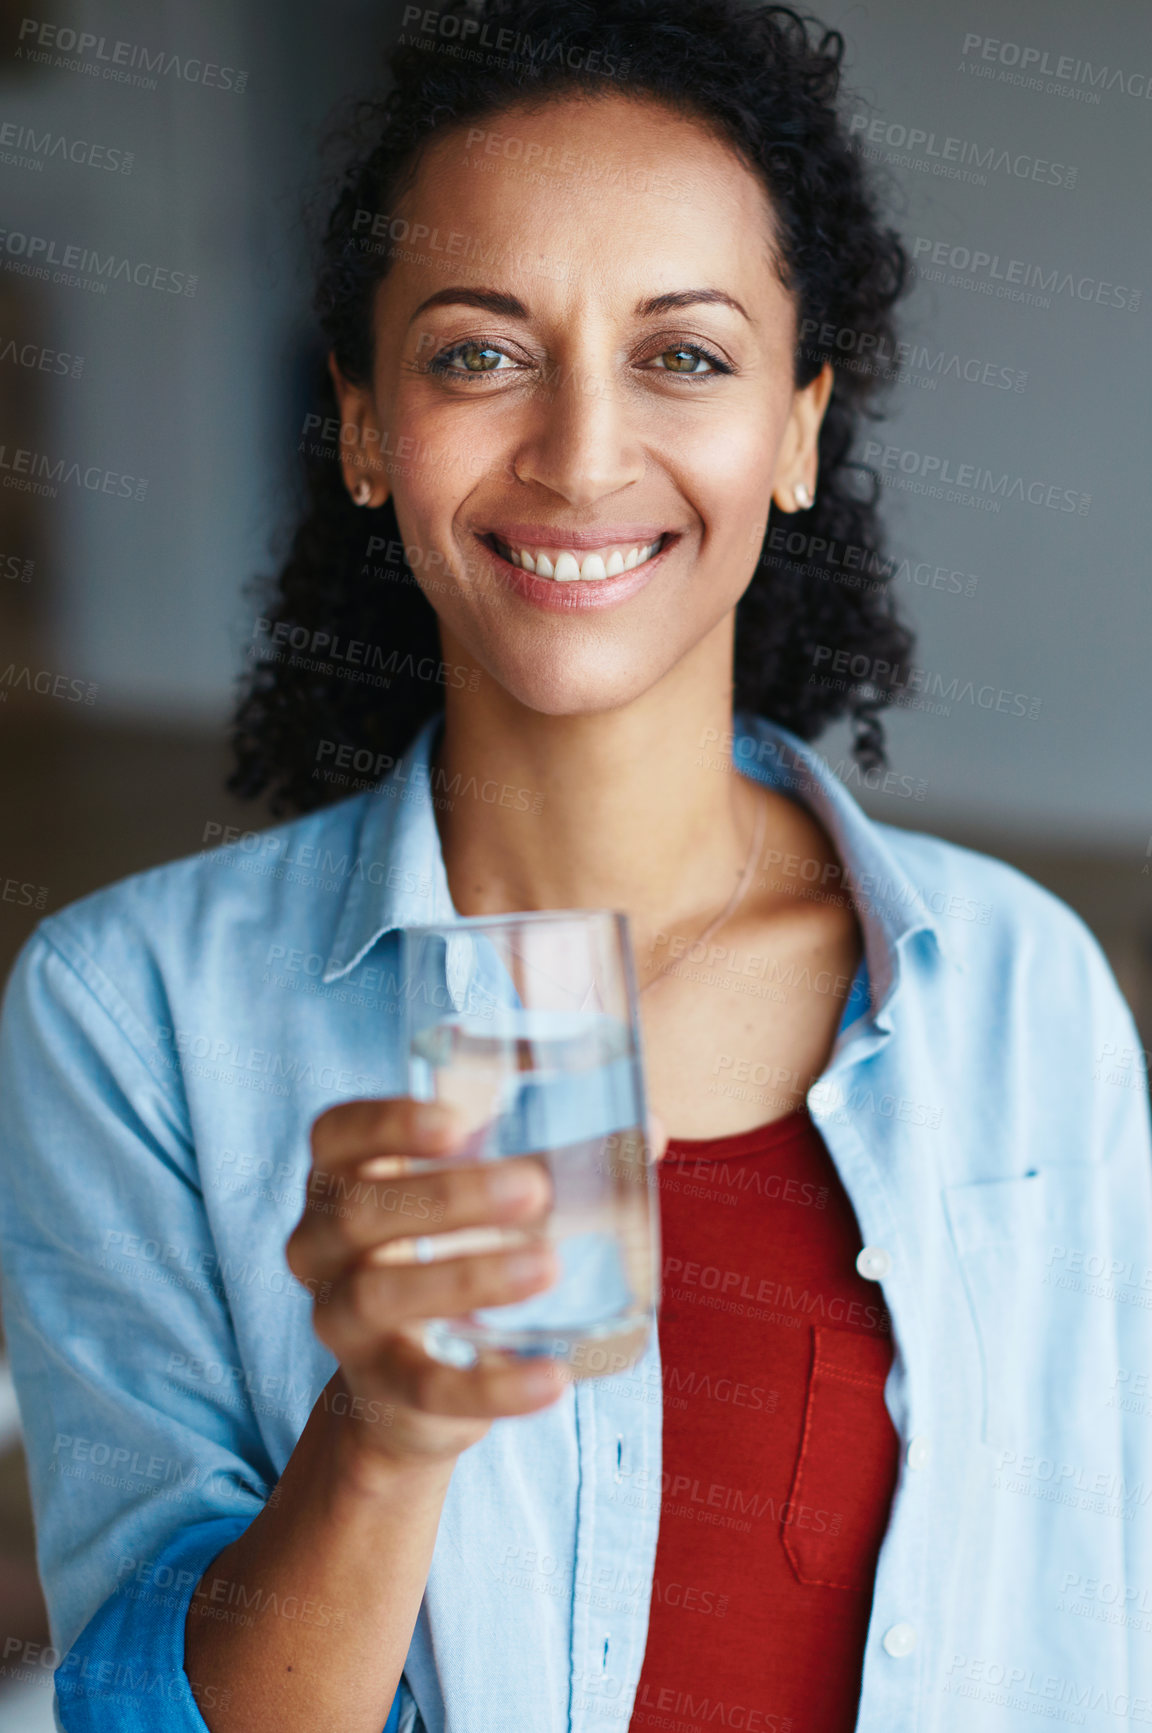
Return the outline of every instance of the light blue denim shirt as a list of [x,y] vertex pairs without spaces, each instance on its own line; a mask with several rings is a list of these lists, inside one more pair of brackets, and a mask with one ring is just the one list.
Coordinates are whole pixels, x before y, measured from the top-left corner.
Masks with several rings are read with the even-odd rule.
[[[435,718],[379,787],[298,821],[126,880],[45,920],[24,950],[9,987],[0,1046],[3,1303],[24,1427],[55,1653],[23,1659],[56,1682],[62,1726],[97,1733],[204,1733],[183,1669],[183,1623],[193,1583],[267,1500],[335,1363],[312,1333],[311,1297],[288,1273],[282,1249],[302,1207],[311,1119],[335,1100],[406,1092],[397,977],[399,928],[454,918],[428,783]],[[847,1018],[808,1103],[851,1200],[897,1348],[885,1397],[902,1444],[900,1476],[878,1565],[863,1671],[858,1733],[952,1733],[1033,1727],[1035,1715],[1098,1730],[1152,1722],[1152,1170],[1145,1080],[1134,1025],[1094,939],[1063,905],[1002,863],[870,820],[812,750],[760,718],[738,716],[733,739],[702,745],[702,760],[777,786],[822,819],[856,888],[873,1008]],[[394,1714],[405,1733],[625,1733],[644,1653],[662,1487],[660,1346],[656,1335],[631,1373],[579,1382],[539,1415],[500,1421],[457,1461]],[[675,1722],[790,1733],[770,1706],[727,1701],[720,1621],[709,1702],[655,1704]],[[773,1056],[760,1067],[716,1062],[716,1089],[771,1093]],[[278,1615],[322,1626],[341,1610],[293,1600]],[[486,784],[435,797],[504,799]]]

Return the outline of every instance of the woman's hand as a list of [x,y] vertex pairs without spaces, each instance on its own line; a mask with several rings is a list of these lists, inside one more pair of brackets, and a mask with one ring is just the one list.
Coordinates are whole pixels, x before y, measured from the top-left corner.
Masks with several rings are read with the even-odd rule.
[[[315,1332],[341,1364],[324,1400],[350,1418],[345,1431],[354,1460],[367,1466],[413,1467],[454,1458],[485,1435],[494,1418],[531,1413],[555,1401],[569,1381],[559,1361],[487,1358],[465,1371],[432,1360],[417,1343],[422,1321],[518,1300],[549,1287],[559,1276],[559,1260],[541,1228],[551,1202],[551,1183],[541,1160],[530,1156],[464,1164],[441,1172],[411,1172],[413,1158],[448,1158],[459,1150],[450,1110],[401,1097],[339,1104],[320,1115],[312,1127],[312,1166],[305,1209],[287,1244],[288,1267],[315,1294]],[[444,1256],[436,1247],[437,1236],[460,1229],[509,1229],[507,1248]],[[432,1260],[416,1261],[415,1237],[428,1236]]]

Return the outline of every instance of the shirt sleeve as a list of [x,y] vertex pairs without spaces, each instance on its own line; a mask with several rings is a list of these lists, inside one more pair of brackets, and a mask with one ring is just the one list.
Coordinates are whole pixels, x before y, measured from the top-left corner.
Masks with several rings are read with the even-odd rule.
[[21,954],[8,987],[0,1030],[0,1266],[5,1327],[25,1438],[40,1569],[57,1657],[58,1714],[67,1733],[205,1733],[206,1725],[183,1673],[184,1622],[193,1587],[213,1558],[246,1528],[268,1497],[275,1475],[249,1406],[174,1384],[168,1372],[176,1355],[236,1365],[239,1355],[205,1210],[182,1086],[157,1053],[135,1011],[82,948],[62,916],[41,924]]

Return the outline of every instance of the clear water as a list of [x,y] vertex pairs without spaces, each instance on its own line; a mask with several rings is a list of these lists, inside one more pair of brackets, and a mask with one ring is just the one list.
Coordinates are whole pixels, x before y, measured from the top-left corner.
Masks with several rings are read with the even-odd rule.
[[553,1207],[545,1225],[561,1262],[561,1276],[548,1290],[505,1306],[482,1308],[462,1318],[437,1320],[425,1328],[429,1351],[454,1364],[471,1365],[485,1350],[552,1355],[579,1369],[604,1371],[603,1355],[589,1352],[590,1343],[627,1352],[626,1365],[646,1340],[655,1291],[657,1215],[641,1121],[642,1083],[626,1025],[602,1014],[501,1009],[486,1019],[451,1018],[422,1031],[413,1042],[415,1056],[429,1067],[427,1093],[458,1106],[470,1131],[466,1159],[491,1160],[532,1152],[547,1169],[553,1185]]

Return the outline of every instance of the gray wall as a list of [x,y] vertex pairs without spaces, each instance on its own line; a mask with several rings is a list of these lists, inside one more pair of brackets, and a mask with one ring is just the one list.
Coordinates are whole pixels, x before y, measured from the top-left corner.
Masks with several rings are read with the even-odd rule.
[[[109,0],[54,12],[53,23],[101,37],[106,57],[118,41],[177,58],[185,77],[169,69],[151,90],[15,57],[21,12],[12,11],[0,50],[0,121],[134,155],[129,174],[47,157],[41,172],[0,162],[4,228],[77,246],[197,277],[193,295],[114,280],[106,293],[4,273],[8,329],[84,361],[80,379],[40,375],[39,447],[147,483],[144,499],[95,496],[68,487],[44,506],[37,534],[42,550],[33,582],[52,666],[98,683],[97,713],[217,723],[227,710],[250,611],[241,595],[245,579],[268,566],[270,537],[284,516],[286,478],[296,437],[292,361],[308,311],[309,282],[303,265],[302,192],[316,171],[316,134],[331,105],[361,78],[373,6],[253,4],[251,0]],[[27,423],[7,420],[4,434],[26,445]],[[83,56],[103,74],[98,49]]]
[[[898,768],[926,781],[925,818],[1083,844],[1144,845],[1152,828],[1149,680],[1152,610],[1148,562],[1151,490],[1148,483],[1152,254],[1147,179],[1152,153],[1152,10],[1136,0],[1089,8],[1068,0],[967,1],[960,7],[882,2],[824,10],[850,42],[860,136],[886,163],[898,226],[913,248],[921,242],[993,256],[1001,276],[935,264],[923,245],[916,261],[945,280],[919,279],[909,307],[909,336],[937,356],[993,364],[992,380],[1012,377],[1012,388],[941,377],[933,390],[911,380],[893,391],[891,424],[875,436],[911,455],[888,478],[924,485],[924,459],[937,457],[1003,476],[1090,497],[1085,515],[986,494],[999,512],[908,491],[886,493],[898,551],[978,578],[974,594],[902,585],[920,631],[919,661],[927,674],[1040,700],[1036,719],[954,701],[947,717],[916,711],[893,718],[891,736]],[[934,136],[931,145],[908,145],[912,128]],[[940,167],[982,176],[984,184],[936,172]],[[1033,304],[986,290],[1038,296]],[[932,378],[914,359],[909,371]]]
[[[1152,12],[1134,0],[1089,9],[1070,0],[925,6],[920,0],[833,1],[821,14],[849,39],[850,111],[868,148],[884,159],[892,219],[939,280],[919,279],[908,308],[906,337],[920,348],[891,392],[891,420],[868,434],[890,448],[887,498],[894,550],[909,561],[895,587],[918,628],[927,705],[890,721],[893,766],[922,799],[878,791],[867,803],[895,822],[1007,834],[1142,854],[1152,824],[1147,663],[1152,624],[1148,574],[1148,340],[1152,266],[1144,185],[1149,157]],[[0,14],[0,119],[135,153],[130,174],[49,159],[41,172],[0,162],[1,226],[197,275],[195,296],[114,283],[104,295],[0,272],[3,331],[85,359],[78,380],[0,366],[0,389],[35,390],[35,407],[1,413],[0,438],[40,448],[149,483],[142,501],[62,489],[29,527],[26,502],[1,501],[0,554],[15,536],[35,543],[37,572],[21,596],[51,667],[99,685],[94,716],[189,720],[216,727],[227,712],[252,613],[241,586],[270,561],[270,539],[284,519],[289,465],[300,427],[292,365],[308,317],[298,193],[314,170],[316,133],[332,101],[364,76],[385,9],[348,0],[321,7],[294,0],[105,0],[61,10],[54,23],[247,72],[242,93],[161,75],[154,91],[16,58],[23,4]],[[983,292],[1001,282],[954,248],[993,256],[1002,276],[1057,277],[1050,293],[1032,283],[1033,302]],[[974,473],[958,502],[924,491],[925,481],[968,465]],[[842,730],[825,742],[833,763],[845,757]],[[1009,497],[1027,489],[1076,509]],[[939,243],[952,264],[931,265]]]

